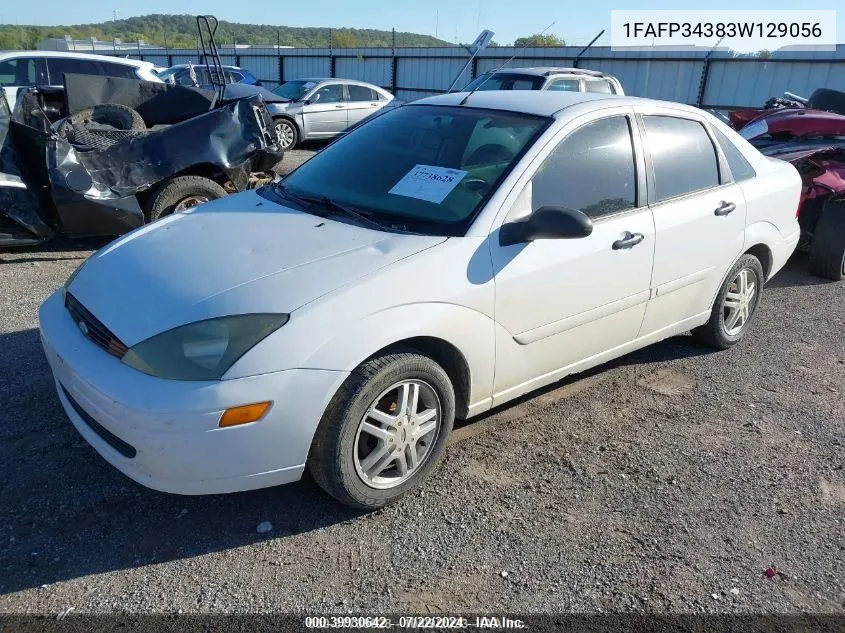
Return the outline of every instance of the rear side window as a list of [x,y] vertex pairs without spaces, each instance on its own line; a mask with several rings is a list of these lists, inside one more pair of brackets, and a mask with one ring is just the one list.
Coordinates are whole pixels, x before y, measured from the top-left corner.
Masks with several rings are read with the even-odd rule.
[[592,218],[596,218],[631,209],[636,207],[636,170],[630,125],[626,116],[616,116],[589,123],[565,138],[544,161],[532,180],[532,210],[545,206],[555,206],[580,210]]
[[374,101],[377,99],[373,91],[366,87],[353,84],[348,84],[347,86],[349,94],[349,100],[352,102]]
[[576,79],[559,79],[551,81],[545,89],[553,91],[565,91],[580,92],[581,89],[580,84],[580,80]]
[[719,182],[719,174],[716,150],[703,125],[696,121],[668,116],[643,116],[647,143],[653,164],[656,194],[656,200],[661,201],[717,186]]
[[751,165],[740,151],[729,138],[716,128],[712,127],[714,133],[718,143],[720,144],[735,182],[739,182],[756,177],[756,172]]
[[99,68],[97,62],[83,59],[65,58],[48,58],[47,62],[50,78],[51,85],[64,85],[63,74],[75,74],[98,75],[103,74]]
[[587,79],[585,82],[585,91],[587,92],[609,94],[614,94],[608,81],[597,79]]
[[102,74],[113,77],[137,79],[136,68],[132,66],[128,65],[109,62],[98,62],[102,70]]

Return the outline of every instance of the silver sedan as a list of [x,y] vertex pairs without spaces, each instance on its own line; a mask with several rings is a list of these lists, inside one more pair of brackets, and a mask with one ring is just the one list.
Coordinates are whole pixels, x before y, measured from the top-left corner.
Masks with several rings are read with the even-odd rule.
[[276,94],[291,101],[266,104],[276,124],[284,149],[291,149],[304,140],[331,139],[391,102],[395,98],[390,93],[375,85],[351,80],[328,78],[312,78],[288,81],[272,91]]

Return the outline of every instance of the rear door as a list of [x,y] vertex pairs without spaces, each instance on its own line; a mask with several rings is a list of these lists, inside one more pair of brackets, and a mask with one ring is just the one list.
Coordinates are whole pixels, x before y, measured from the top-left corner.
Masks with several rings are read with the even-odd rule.
[[348,124],[347,104],[344,84],[339,82],[333,82],[320,85],[307,99],[309,103],[303,106],[303,118],[305,123],[304,127],[307,131],[309,137],[330,137],[341,133],[347,128]]
[[355,84],[347,84],[348,106],[347,105],[348,119],[348,126],[352,126],[373,113],[382,107],[385,103],[379,101],[378,95],[375,91],[368,87]]
[[730,267],[743,250],[746,221],[746,204],[741,187],[732,181],[721,151],[703,120],[688,112],[648,106],[638,108],[649,182],[649,205],[653,212],[656,234],[654,266],[651,284],[651,296],[640,335],[647,335],[689,319],[694,320],[709,312],[717,290]]

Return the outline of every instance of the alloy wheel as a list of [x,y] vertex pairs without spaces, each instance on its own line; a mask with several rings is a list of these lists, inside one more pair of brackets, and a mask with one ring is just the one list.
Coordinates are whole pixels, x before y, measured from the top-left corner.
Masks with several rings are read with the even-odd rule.
[[357,474],[366,485],[378,489],[393,488],[410,479],[430,457],[440,431],[442,418],[442,407],[438,396],[429,384],[421,380],[411,379],[397,382],[379,395],[370,406],[359,425],[354,444],[354,463]]
[[729,336],[737,336],[747,324],[752,314],[757,291],[756,275],[750,268],[743,268],[730,284],[723,302],[723,314],[725,333]]
[[287,150],[293,145],[295,134],[292,125],[285,121],[280,121],[276,123],[276,130],[281,142],[283,149]]

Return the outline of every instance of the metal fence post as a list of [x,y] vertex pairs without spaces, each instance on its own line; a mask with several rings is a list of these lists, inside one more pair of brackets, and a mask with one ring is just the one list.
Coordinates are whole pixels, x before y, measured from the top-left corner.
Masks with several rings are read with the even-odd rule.
[[396,41],[395,28],[392,28],[391,64],[390,72],[391,74],[391,93],[395,96],[397,85],[397,68],[398,66],[396,54]]
[[709,55],[704,59],[701,78],[696,101],[696,107],[702,107],[709,75],[710,63]]

